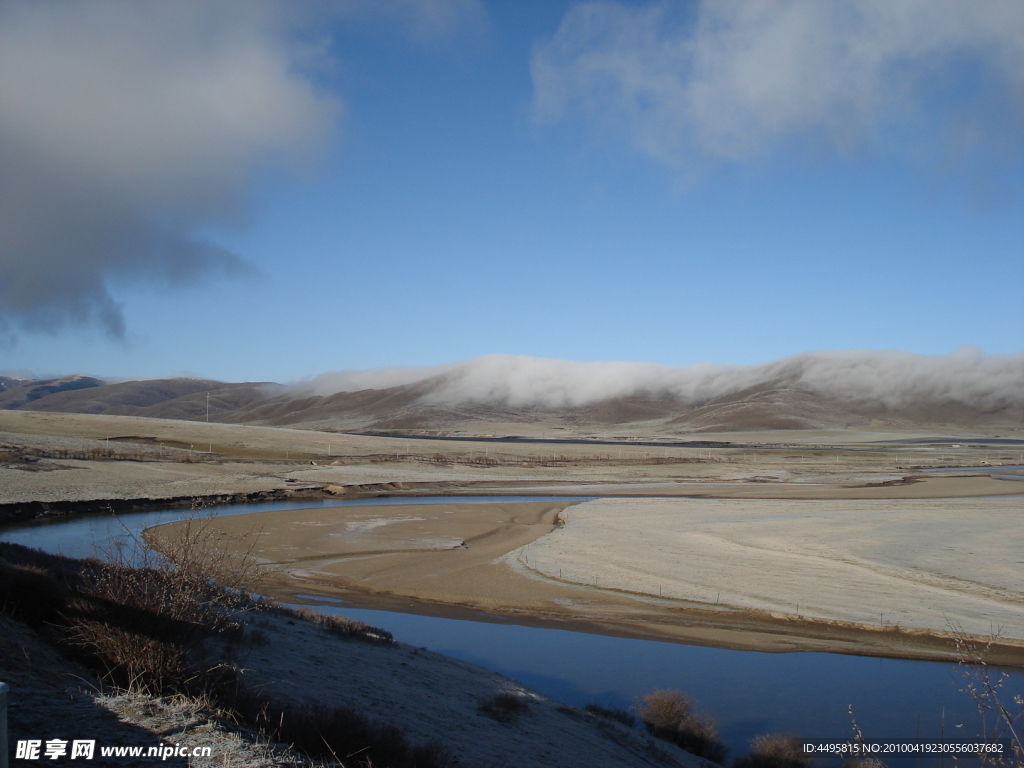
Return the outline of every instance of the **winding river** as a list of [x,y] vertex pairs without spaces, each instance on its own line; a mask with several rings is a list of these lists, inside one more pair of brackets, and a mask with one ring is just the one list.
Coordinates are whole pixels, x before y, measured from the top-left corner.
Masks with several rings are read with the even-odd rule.
[[[695,699],[700,710],[714,715],[733,755],[744,754],[750,739],[765,732],[789,732],[806,739],[845,740],[852,737],[851,710],[867,739],[975,737],[983,730],[974,701],[961,690],[965,684],[963,670],[946,663],[849,656],[825,653],[773,653],[727,650],[515,625],[501,618],[481,615],[478,622],[351,608],[339,601],[314,598],[320,611],[342,614],[390,630],[398,640],[430,649],[503,673],[550,697],[578,706],[593,702],[610,707],[629,707],[643,694],[657,688],[678,688]],[[189,510],[178,509],[135,513],[118,517],[79,517],[0,528],[0,539],[77,557],[91,556],[126,547],[129,553],[145,528],[189,517]],[[204,516],[326,506],[452,503],[451,497],[254,503],[205,509]],[[558,500],[565,497],[458,497],[459,503]],[[1004,685],[1005,700],[1024,693],[1024,672],[1013,670]]]

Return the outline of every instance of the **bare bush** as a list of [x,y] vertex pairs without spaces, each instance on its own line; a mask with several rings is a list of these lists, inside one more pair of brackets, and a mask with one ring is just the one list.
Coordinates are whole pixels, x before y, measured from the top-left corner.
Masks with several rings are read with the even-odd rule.
[[692,699],[677,691],[667,690],[656,690],[642,698],[642,705],[638,707],[638,714],[652,735],[674,744],[691,753],[715,762],[723,763],[728,751],[724,743],[718,738],[717,725],[712,717],[695,714]]
[[196,671],[186,649],[177,639],[167,640],[148,636],[140,631],[138,626],[127,628],[103,621],[75,619],[69,634],[72,641],[80,646],[94,659],[102,678],[120,689],[152,695],[185,690],[196,677]]
[[207,667],[217,665],[206,660],[205,640],[212,637],[237,638],[244,634],[238,615],[252,606],[251,591],[255,589],[253,558],[247,553],[238,556],[210,519],[191,518],[173,530],[173,535],[160,541],[163,558],[158,558],[133,537],[131,546],[110,553],[111,561],[86,561],[79,570],[76,591],[83,610],[69,620],[68,640],[91,659],[91,665],[99,670],[107,682],[119,688],[161,695],[169,693],[195,693],[202,685]]
[[252,606],[251,594],[258,589],[258,576],[252,551],[257,539],[248,533],[242,539],[249,539],[249,545],[239,553],[235,538],[226,536],[215,524],[215,519],[192,517],[169,529],[172,533],[150,538],[149,544],[163,556],[158,556],[141,541],[129,535],[129,545],[107,553],[105,562],[94,561],[85,574],[85,590],[89,595],[132,609],[179,622],[186,622],[218,633],[235,627],[235,617]]
[[[188,537],[163,550],[177,560],[140,567],[117,563],[70,559],[0,541],[0,610],[35,627],[101,676],[112,688],[144,695],[179,694],[204,703],[227,722],[254,728],[273,740],[290,744],[314,758],[342,763],[350,768],[451,768],[459,763],[452,753],[438,743],[412,744],[401,729],[378,723],[353,708],[308,706],[278,701],[242,681],[236,669],[211,654],[224,649],[224,644],[205,641],[234,634],[243,639],[253,633],[235,618],[251,603],[246,591],[252,583],[242,571],[232,571],[233,556],[224,559],[197,545],[204,535],[215,544],[220,535],[203,521]],[[323,618],[311,611],[294,611],[297,618],[309,616],[328,631],[349,636],[374,634],[374,642],[390,641],[388,633],[345,619]],[[233,586],[226,590],[212,580],[215,573]],[[265,632],[255,632],[255,642],[269,642]]]
[[803,751],[802,743],[796,736],[789,734],[766,734],[757,737],[750,742],[750,755],[737,759],[733,764],[733,768],[810,768],[814,762],[813,756],[806,755]]
[[982,764],[1024,768],[1024,699],[1021,695],[1009,696],[1004,687],[1010,677],[1006,672],[992,669],[988,662],[991,649],[999,637],[997,631],[984,643],[976,641],[954,622],[950,622],[950,630],[956,645],[965,685],[961,690],[972,698],[982,719],[982,738],[989,740],[1008,740],[1010,745],[1010,753],[995,759],[982,755]]

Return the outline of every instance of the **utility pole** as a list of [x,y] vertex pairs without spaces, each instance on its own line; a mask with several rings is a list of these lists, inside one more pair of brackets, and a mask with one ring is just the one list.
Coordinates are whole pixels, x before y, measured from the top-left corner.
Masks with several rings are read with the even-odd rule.
[[209,420],[209,406],[210,392],[206,393],[206,421],[208,424]]

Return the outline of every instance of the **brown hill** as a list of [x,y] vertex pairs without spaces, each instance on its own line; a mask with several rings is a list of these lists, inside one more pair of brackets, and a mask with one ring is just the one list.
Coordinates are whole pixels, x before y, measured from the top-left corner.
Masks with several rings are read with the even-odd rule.
[[[16,409],[29,407],[35,402],[64,393],[72,393],[80,390],[102,387],[105,383],[102,379],[80,375],[74,375],[65,377],[50,379],[25,380],[9,379],[12,385],[0,392],[0,409]],[[53,410],[63,410],[57,407]]]
[[3,392],[16,386],[20,386],[24,381],[23,379],[15,378],[14,377],[0,376],[0,392]]
[[322,395],[269,383],[229,383],[200,379],[180,378],[110,383],[84,375],[58,379],[19,381],[0,393],[0,409],[10,409],[141,416],[202,421],[207,417],[207,398],[209,394],[209,418],[214,421],[352,431],[448,431],[517,433],[524,424],[542,423],[548,428],[560,426],[580,430],[596,430],[634,425],[665,434],[681,433],[793,429],[824,429],[850,427],[887,428],[1021,426],[1024,422],[1024,407],[1005,403],[988,409],[959,402],[918,399],[894,409],[877,400],[852,400],[829,396],[803,388],[785,376],[695,402],[665,393],[637,393],[572,408],[551,409],[446,398],[443,394],[446,380],[439,376],[400,386]]
[[664,393],[642,393],[604,400],[575,408],[549,409],[465,400],[452,402],[442,400],[437,392],[445,382],[439,377],[401,386],[325,395],[285,393],[254,403],[221,420],[282,426],[291,425],[325,429],[400,431],[433,430],[480,431],[481,424],[514,433],[517,425],[540,422],[580,429],[597,429],[635,424],[666,433],[835,428],[854,427],[897,428],[949,425],[984,426],[1024,424],[1024,408],[1008,405],[988,410],[950,401],[918,401],[895,410],[878,401],[855,401],[822,395],[784,380],[766,382],[695,403]]
[[210,394],[210,416],[230,414],[265,396],[264,384],[251,383],[231,384],[210,380],[182,378],[130,381],[111,383],[92,377],[73,376],[59,379],[24,381],[0,393],[0,409],[11,409],[94,414],[135,415],[165,418],[198,420],[206,418],[206,394]]

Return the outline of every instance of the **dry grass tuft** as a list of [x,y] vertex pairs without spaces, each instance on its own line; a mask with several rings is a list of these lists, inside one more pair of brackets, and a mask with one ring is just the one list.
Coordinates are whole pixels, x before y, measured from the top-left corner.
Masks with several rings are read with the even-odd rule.
[[436,742],[413,746],[402,731],[394,726],[376,723],[350,707],[342,706],[330,708],[318,706],[278,707],[271,705],[262,711],[261,716],[265,722],[265,729],[311,757],[337,761],[350,768],[455,768],[460,762],[447,748]]
[[496,695],[479,706],[479,711],[497,721],[508,724],[515,722],[521,713],[525,712],[528,708],[529,703],[527,697],[509,692],[505,692]]
[[590,703],[585,706],[585,711],[590,714],[602,718],[616,721],[628,727],[633,727],[636,723],[636,719],[632,713],[625,709],[615,708],[607,708],[595,703]]
[[802,743],[796,736],[789,734],[766,734],[756,737],[750,744],[750,752],[748,756],[736,760],[733,764],[733,768],[810,768],[814,763],[814,757],[806,755],[803,751]]
[[691,753],[718,763],[724,762],[728,751],[726,746],[718,737],[717,726],[713,718],[695,714],[692,699],[677,691],[667,690],[656,690],[643,698],[642,705],[638,707],[638,714],[652,735],[674,744]]
[[394,643],[393,635],[388,631],[351,619],[342,616],[320,613],[307,608],[293,608],[285,606],[274,606],[270,609],[282,615],[289,616],[319,626],[330,634],[344,638],[385,645]]

